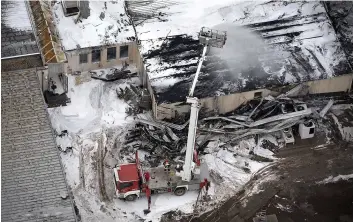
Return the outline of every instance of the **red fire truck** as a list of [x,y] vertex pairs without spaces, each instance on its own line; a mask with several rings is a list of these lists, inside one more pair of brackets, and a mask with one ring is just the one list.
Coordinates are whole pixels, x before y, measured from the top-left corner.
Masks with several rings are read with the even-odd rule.
[[120,198],[130,201],[134,200],[142,195],[146,195],[146,193],[156,194],[157,193],[174,192],[175,195],[179,196],[184,195],[187,190],[198,190],[206,185],[209,186],[207,165],[202,164],[198,161],[195,165],[191,180],[188,182],[182,180],[180,173],[176,167],[167,166],[168,164],[159,167],[144,169],[140,165],[137,151],[136,154],[136,162],[132,163],[122,164],[114,168],[114,173],[116,189],[116,195]]

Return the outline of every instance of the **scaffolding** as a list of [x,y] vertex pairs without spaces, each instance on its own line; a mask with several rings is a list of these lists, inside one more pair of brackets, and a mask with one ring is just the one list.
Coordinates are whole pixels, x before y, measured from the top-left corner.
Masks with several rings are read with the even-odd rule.
[[52,15],[50,1],[39,0],[35,1],[26,1],[27,10],[28,10],[31,22],[33,28],[35,33],[35,37],[42,57],[43,62],[46,66],[49,63],[56,63],[67,62],[66,57],[61,45],[58,35],[56,33]]

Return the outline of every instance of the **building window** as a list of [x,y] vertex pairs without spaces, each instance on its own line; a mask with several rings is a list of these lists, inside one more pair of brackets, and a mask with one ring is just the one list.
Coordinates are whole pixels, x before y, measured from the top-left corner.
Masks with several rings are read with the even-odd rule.
[[79,63],[81,64],[89,62],[88,61],[88,54],[79,54]]
[[124,46],[120,46],[120,58],[124,58],[128,57],[128,45]]
[[99,49],[94,49],[96,50],[92,50],[92,62],[100,62],[101,58],[101,50]]
[[262,97],[262,92],[261,91],[259,92],[255,92],[254,94],[254,98],[257,98]]
[[110,47],[112,48],[108,48],[107,51],[107,60],[112,60],[116,59],[116,47]]

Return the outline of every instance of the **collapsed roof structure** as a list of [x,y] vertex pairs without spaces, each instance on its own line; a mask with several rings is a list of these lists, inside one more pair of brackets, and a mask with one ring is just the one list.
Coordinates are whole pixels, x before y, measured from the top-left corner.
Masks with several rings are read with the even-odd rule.
[[228,40],[221,52],[212,49],[202,68],[200,78],[195,90],[195,96],[202,98],[224,95],[264,88],[273,88],[285,85],[321,79],[325,79],[345,74],[352,73],[351,69],[322,3],[318,2],[275,2],[271,1],[237,2],[227,0],[219,2],[192,0],[194,1],[180,0],[176,1],[156,1],[152,2],[138,1],[127,1],[126,5],[136,27],[137,36],[141,44],[141,52],[145,62],[146,72],[157,104],[179,102],[184,101],[190,87],[202,49],[197,39],[198,32],[202,26],[215,27],[228,32]]

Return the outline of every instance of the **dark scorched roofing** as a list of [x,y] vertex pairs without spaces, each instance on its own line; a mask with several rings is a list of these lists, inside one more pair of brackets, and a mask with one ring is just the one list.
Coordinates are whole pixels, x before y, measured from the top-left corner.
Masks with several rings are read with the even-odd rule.
[[[293,16],[280,18],[276,20],[247,23],[244,27],[262,38],[266,45],[265,50],[246,58],[234,57],[231,65],[219,56],[210,52],[202,68],[194,95],[200,98],[210,97],[264,88],[274,88],[289,84],[293,84],[311,80],[324,79],[345,74],[352,73],[346,57],[332,27],[322,4],[317,2],[306,2],[305,11],[316,6],[316,11],[309,15],[302,16],[299,7],[297,14]],[[190,88],[196,70],[198,59],[201,55],[202,47],[194,37],[186,35],[179,35],[159,39],[159,43],[154,44],[148,52],[143,55],[146,64],[147,70],[157,103],[164,103],[183,102]],[[247,44],[246,39],[241,39],[240,44]],[[270,7],[271,2],[260,5]],[[228,36],[227,43],[232,36]],[[227,30],[230,34],[233,30]],[[318,6],[323,9],[317,10]],[[248,64],[247,60],[252,60]],[[251,42],[248,47],[251,48]],[[168,82],[171,84],[162,84]],[[157,40],[150,41],[157,42]]]

